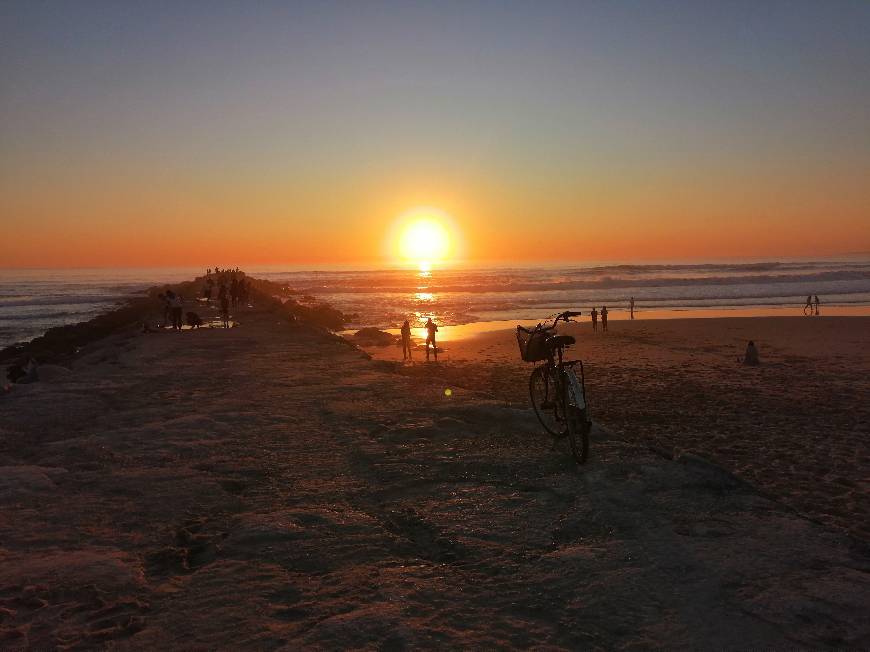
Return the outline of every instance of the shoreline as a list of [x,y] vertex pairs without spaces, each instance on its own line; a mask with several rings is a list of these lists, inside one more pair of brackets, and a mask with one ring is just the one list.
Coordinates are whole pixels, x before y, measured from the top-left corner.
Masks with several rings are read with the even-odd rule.
[[[645,321],[700,319],[746,319],[776,317],[787,318],[814,319],[818,317],[798,314],[791,308],[727,309],[683,309],[647,311],[636,310],[636,319],[630,320],[629,311],[616,308],[610,311],[610,322],[630,322],[641,323]],[[527,327],[535,326],[535,320],[513,319],[504,320],[484,320],[463,324],[439,326],[438,337],[439,342],[462,340],[479,334],[505,330],[514,330],[518,324]],[[829,306],[819,315],[818,319],[829,317],[870,317],[870,306]],[[423,342],[426,337],[425,327],[412,327],[412,337]],[[591,327],[589,312],[584,310],[582,316],[575,323]],[[337,332],[342,336],[351,337],[360,329],[353,328]],[[400,328],[384,328],[379,330],[396,336],[400,334]]]

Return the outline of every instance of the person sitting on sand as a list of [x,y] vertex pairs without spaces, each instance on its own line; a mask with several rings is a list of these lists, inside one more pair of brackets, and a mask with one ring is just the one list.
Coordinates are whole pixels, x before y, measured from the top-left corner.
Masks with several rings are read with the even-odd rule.
[[401,328],[401,333],[403,356],[403,360],[412,360],[411,351],[411,328],[408,320],[405,320]]
[[437,362],[437,351],[436,338],[435,334],[438,330],[437,326],[430,317],[427,321],[425,325],[427,332],[425,347],[426,351],[426,359],[429,360],[429,345],[431,342],[434,358]]
[[606,306],[603,306],[600,314],[601,316],[602,330],[606,332],[608,329],[608,311]]
[[593,331],[597,331],[598,319],[598,313],[597,309],[593,307],[592,311],[591,312],[591,316]]
[[752,366],[756,366],[760,364],[760,361],[757,347],[753,341],[749,341],[746,348],[745,355],[743,360],[743,364]]

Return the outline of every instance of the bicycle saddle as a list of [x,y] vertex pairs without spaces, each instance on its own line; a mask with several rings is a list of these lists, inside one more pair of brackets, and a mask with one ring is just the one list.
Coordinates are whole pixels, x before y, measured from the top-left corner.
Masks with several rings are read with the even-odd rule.
[[550,337],[546,341],[547,345],[553,348],[557,348],[572,345],[577,341],[573,336],[567,335],[555,335]]

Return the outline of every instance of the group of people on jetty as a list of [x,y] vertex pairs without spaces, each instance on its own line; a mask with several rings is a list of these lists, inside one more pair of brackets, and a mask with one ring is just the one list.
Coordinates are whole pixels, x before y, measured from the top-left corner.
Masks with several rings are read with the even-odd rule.
[[[221,325],[225,328],[230,328],[231,311],[249,303],[251,286],[240,268],[226,269],[216,268],[207,268],[200,301],[210,306],[214,299],[218,302]],[[190,328],[198,328],[204,323],[199,314],[194,311],[189,311],[184,315],[184,298],[167,286],[166,290],[157,296],[163,303],[163,325],[180,332],[185,321]]]

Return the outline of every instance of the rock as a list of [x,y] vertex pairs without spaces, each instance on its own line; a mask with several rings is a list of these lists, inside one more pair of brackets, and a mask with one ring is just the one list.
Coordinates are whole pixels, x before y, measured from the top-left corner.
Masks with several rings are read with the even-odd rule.
[[375,346],[387,346],[396,344],[398,341],[398,337],[386,332],[372,327],[361,329],[355,333],[353,337],[355,342],[362,345]]

